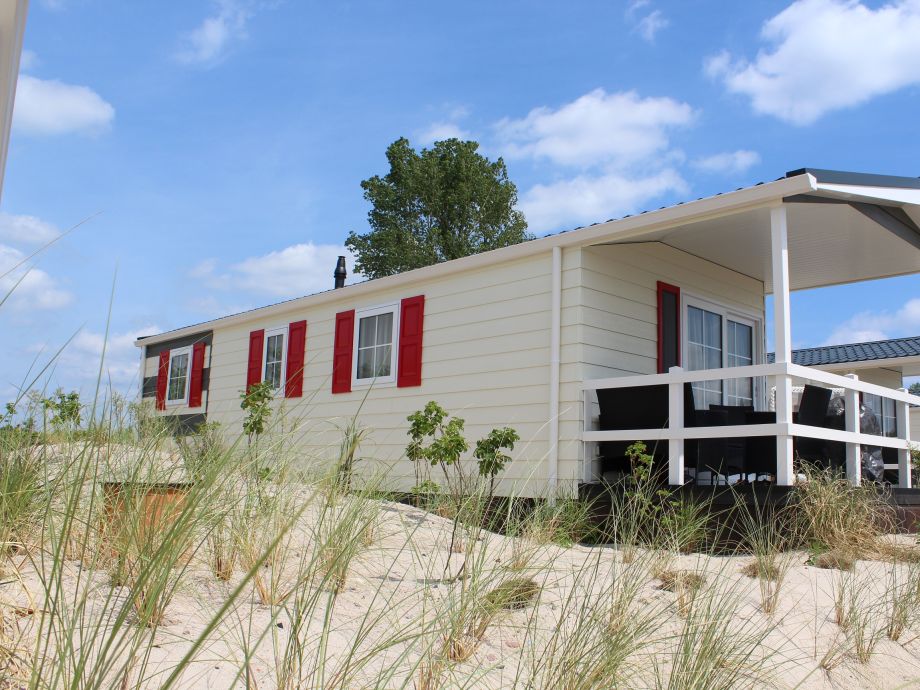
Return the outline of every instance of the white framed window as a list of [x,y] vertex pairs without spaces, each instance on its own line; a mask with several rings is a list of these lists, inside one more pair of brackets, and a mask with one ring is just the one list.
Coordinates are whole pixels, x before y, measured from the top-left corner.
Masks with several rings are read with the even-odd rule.
[[191,359],[192,347],[187,347],[172,349],[169,354],[169,363],[167,379],[166,405],[179,405],[186,404],[188,399]]
[[[761,321],[752,315],[739,313],[724,306],[689,296],[685,296],[683,308],[684,314],[684,366],[689,370],[715,369],[750,365],[760,361],[759,337],[762,332]],[[706,410],[713,404],[740,406],[755,406],[759,393],[758,380],[751,378],[700,381],[693,384],[694,400],[697,409]]]
[[284,386],[285,380],[286,358],[286,343],[288,332],[288,326],[266,330],[263,357],[263,373],[262,380],[269,383],[274,390],[279,390]]
[[398,304],[393,304],[356,311],[354,343],[353,380],[356,385],[384,384],[396,382],[396,346],[395,337],[398,330]]
[[896,404],[894,400],[889,398],[883,398],[874,394],[862,393],[862,403],[875,415],[878,422],[881,435],[889,437],[897,437]]

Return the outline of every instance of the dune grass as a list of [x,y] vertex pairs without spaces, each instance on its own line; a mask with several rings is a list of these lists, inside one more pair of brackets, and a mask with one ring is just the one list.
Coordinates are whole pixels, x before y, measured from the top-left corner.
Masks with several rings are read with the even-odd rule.
[[[446,499],[435,492],[418,493],[411,507],[382,498],[380,480],[361,467],[361,446],[368,432],[356,420],[327,420],[342,430],[336,453],[319,465],[304,462],[291,440],[305,421],[281,410],[263,433],[246,435],[210,425],[181,440],[144,405],[130,405],[100,385],[83,422],[27,424],[11,412],[0,421],[0,687],[95,689],[202,687],[373,688],[513,687],[579,690],[630,687],[717,689],[775,686],[784,621],[780,608],[790,574],[809,555],[844,554],[854,565],[824,577],[838,578],[826,615],[838,633],[811,666],[831,674],[849,663],[870,664],[885,644],[897,651],[920,630],[920,560],[915,549],[882,540],[893,527],[874,488],[852,488],[834,477],[812,473],[781,516],[742,511],[740,552],[748,577],[740,575],[736,558],[715,550],[711,505],[661,491],[648,472],[615,493],[608,520],[595,520],[596,506],[572,496],[509,497],[496,508],[490,487],[469,486]],[[866,587],[857,562],[870,557],[894,561],[884,587]]]
[[[854,515],[874,515],[839,486],[811,487],[787,515],[771,520],[756,509],[741,514],[739,556],[717,555],[706,550],[714,542],[701,507],[677,502],[657,525],[644,525],[623,504],[605,528],[590,519],[592,507],[574,500],[504,502],[504,535],[486,528],[487,500],[475,494],[460,508],[461,527],[421,508],[391,504],[367,478],[343,486],[339,466],[318,472],[301,469],[269,432],[254,449],[244,441],[177,445],[161,430],[143,432],[135,425],[130,444],[124,434],[3,437],[2,456],[6,486],[18,488],[3,504],[7,533],[0,604],[0,672],[29,688],[191,687],[214,665],[226,667],[224,681],[252,687],[468,687],[497,682],[503,687],[568,688],[641,687],[678,688],[755,687],[772,679],[771,634],[783,621],[779,610],[789,573],[809,558],[800,548],[820,535],[826,546],[859,545],[862,558],[904,553],[882,589],[862,587],[857,575],[838,571],[831,614],[840,636],[814,666],[832,674],[842,665],[870,663],[882,644],[899,643],[920,627],[920,568],[908,546],[882,548],[879,530],[846,536],[848,516],[829,517],[833,500],[842,500]],[[151,487],[179,486],[174,502],[151,506]],[[210,593],[183,635],[175,633],[202,590]],[[751,602],[745,582],[760,594]],[[804,532],[783,531],[792,524]]]

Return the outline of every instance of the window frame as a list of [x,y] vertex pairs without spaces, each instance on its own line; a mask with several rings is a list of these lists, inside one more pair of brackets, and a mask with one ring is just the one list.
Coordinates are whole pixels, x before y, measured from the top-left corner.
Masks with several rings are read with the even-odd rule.
[[[398,355],[400,303],[394,302],[355,310],[353,337],[352,370],[352,387],[389,386],[395,386],[397,379],[397,353]],[[391,349],[391,360],[390,375],[365,378],[358,378],[358,356],[360,348],[360,325],[362,319],[380,315],[391,313],[393,318]]]
[[[166,407],[184,406],[188,404],[192,365],[192,346],[186,346],[169,350],[169,361],[167,369],[165,403]],[[171,375],[173,370],[173,360],[184,354],[187,355],[187,364],[186,377],[183,397],[170,400],[169,395]]]
[[[681,301],[680,306],[681,328],[682,364],[688,371],[689,355],[689,326],[688,307],[694,307],[719,315],[721,319],[721,368],[727,368],[728,321],[732,321],[752,328],[752,364],[763,364],[763,318],[755,312],[718,302],[681,290]],[[764,409],[766,387],[761,377],[753,377],[752,386],[752,403],[756,409]],[[722,405],[728,405],[728,387],[722,379]]]
[[[876,415],[880,429],[880,435],[884,437],[895,438],[898,436],[897,420],[897,408],[894,400],[884,396],[865,393],[860,393],[860,403],[871,410]],[[878,405],[877,411],[870,401],[877,401]],[[891,414],[887,414],[886,408],[890,408]]]
[[262,352],[262,368],[260,380],[264,383],[267,379],[266,376],[268,364],[268,349],[270,337],[282,335],[281,360],[281,372],[279,386],[272,389],[276,395],[280,392],[283,396],[286,384],[287,354],[289,334],[289,326],[285,325],[269,329],[269,328],[264,329]]

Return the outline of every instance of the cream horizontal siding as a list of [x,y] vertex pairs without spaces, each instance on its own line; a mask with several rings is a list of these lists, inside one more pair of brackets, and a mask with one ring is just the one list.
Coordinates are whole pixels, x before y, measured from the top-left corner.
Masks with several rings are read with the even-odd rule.
[[695,296],[730,308],[763,316],[764,290],[761,282],[660,243],[597,246],[583,249],[582,357],[585,378],[598,378],[621,374],[651,374],[657,371],[657,282],[662,281],[679,286],[683,295]]
[[[762,320],[764,305],[764,288],[761,282],[661,243],[589,246],[581,250],[581,279],[578,310],[580,324],[577,354],[581,376],[586,379],[657,373],[657,282],[662,281],[678,286],[681,293],[717,303],[728,308],[755,315]],[[578,432],[583,426],[580,390],[578,396]]]
[[[408,416],[434,398],[452,413],[464,417],[471,443],[496,426],[513,426],[522,438],[498,489],[534,495],[547,495],[550,331],[551,315],[551,258],[548,254],[424,282],[397,290],[385,290],[356,302],[344,295],[341,301],[214,330],[213,354],[210,350],[209,420],[221,422],[231,438],[241,432],[240,393],[245,385],[250,331],[277,327],[302,318],[308,320],[303,399],[277,399],[276,423],[302,461],[330,467],[336,458],[342,427],[354,416],[370,431],[360,453],[364,475],[384,474],[389,488],[408,489],[414,481],[414,468],[404,457]],[[686,292],[749,312],[763,313],[763,284],[664,245],[652,244],[563,249],[558,477],[562,491],[574,491],[583,475],[581,382],[585,378],[655,371],[657,363],[657,280],[677,284]],[[401,389],[389,384],[332,396],[330,391],[335,313],[393,303],[417,294],[426,295],[422,387]],[[147,358],[147,376],[156,373],[156,358]]]
[[901,388],[903,384],[902,373],[898,370],[888,369],[881,367],[876,368],[869,368],[849,369],[843,368],[839,369],[834,373],[845,374],[851,371],[857,375],[861,381],[863,381],[885,387],[895,389]]
[[[548,427],[551,259],[549,254],[446,277],[395,290],[382,291],[357,302],[347,298],[309,310],[297,310],[269,320],[255,319],[241,326],[214,329],[210,379],[209,420],[222,422],[229,436],[241,433],[240,393],[245,383],[250,331],[307,319],[306,363],[304,369],[304,398],[278,400],[276,405],[283,406],[288,430],[296,420],[300,427],[293,435],[299,457],[328,467],[336,460],[341,427],[354,415],[370,432],[360,452],[365,475],[385,471],[387,487],[406,490],[414,483],[414,468],[404,457],[408,415],[433,400],[466,420],[466,432],[472,444],[494,427],[513,426],[522,437],[500,487],[538,495],[545,492]],[[406,388],[383,385],[336,395],[331,394],[332,350],[336,312],[394,303],[417,294],[425,294],[422,387]],[[436,467],[431,476],[438,480]]]

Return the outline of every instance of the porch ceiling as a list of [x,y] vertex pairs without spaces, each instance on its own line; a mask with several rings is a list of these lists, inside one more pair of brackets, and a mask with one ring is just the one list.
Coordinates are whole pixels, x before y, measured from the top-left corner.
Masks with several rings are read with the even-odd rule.
[[[819,189],[815,195],[787,199],[790,288],[796,290],[868,280],[920,272],[920,233],[913,219],[920,217],[914,204],[879,205],[876,198],[849,195],[845,198]],[[762,281],[772,294],[770,208],[762,207],[659,231],[624,241],[659,241]]]

